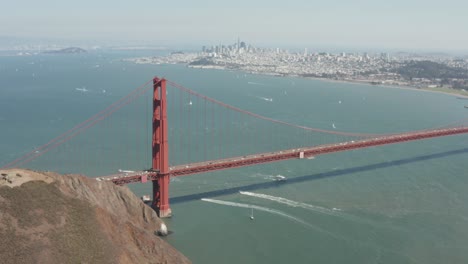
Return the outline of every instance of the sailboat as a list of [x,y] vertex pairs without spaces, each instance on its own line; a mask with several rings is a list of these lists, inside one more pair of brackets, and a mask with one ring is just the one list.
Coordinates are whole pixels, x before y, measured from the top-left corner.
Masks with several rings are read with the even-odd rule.
[[254,220],[253,209],[252,207],[251,210],[251,214],[250,219],[253,220]]

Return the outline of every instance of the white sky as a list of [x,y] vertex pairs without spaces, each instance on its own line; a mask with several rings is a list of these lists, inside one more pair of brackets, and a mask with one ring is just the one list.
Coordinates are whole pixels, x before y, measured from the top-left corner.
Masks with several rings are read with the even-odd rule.
[[266,46],[323,47],[365,47],[369,48],[398,49],[468,50],[468,1],[456,0],[435,1],[409,0],[329,0],[325,1],[303,0],[278,1],[272,0],[233,0],[229,1],[215,0],[170,1],[150,0],[82,0],[78,1],[54,0],[11,0],[7,2],[2,0],[0,11],[0,36],[36,38],[51,38],[77,40],[116,41],[136,43],[140,42],[167,45],[209,45],[221,43],[227,44],[232,43],[239,37],[249,43]]

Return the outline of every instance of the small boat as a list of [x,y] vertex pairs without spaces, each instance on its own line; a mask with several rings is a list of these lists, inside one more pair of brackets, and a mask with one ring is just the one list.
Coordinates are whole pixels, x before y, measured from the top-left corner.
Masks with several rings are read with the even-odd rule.
[[277,175],[273,177],[273,180],[276,181],[285,181],[286,179],[286,177],[281,175]]
[[150,195],[143,195],[142,197],[141,195],[141,200],[144,202],[150,202],[151,200],[151,199]]
[[251,210],[251,214],[250,219],[253,220],[254,220],[253,209],[252,207]]
[[86,92],[90,91],[88,90],[84,87],[80,88],[75,88],[76,91]]
[[465,105],[464,108],[468,108],[468,105]]
[[126,170],[118,169],[118,172],[123,173],[134,173],[135,171],[130,170]]

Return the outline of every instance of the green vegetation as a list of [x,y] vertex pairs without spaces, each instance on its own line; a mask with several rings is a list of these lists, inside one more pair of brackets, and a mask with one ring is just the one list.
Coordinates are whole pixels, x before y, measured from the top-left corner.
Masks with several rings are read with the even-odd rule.
[[408,79],[418,78],[435,79],[468,79],[468,71],[462,68],[449,67],[449,66],[439,63],[431,61],[412,61],[399,68],[395,71],[402,76]]
[[468,96],[468,92],[463,90],[455,89],[440,87],[438,88],[424,88],[422,89],[432,91],[439,92],[448,93],[456,95],[459,95]]
[[194,62],[189,63],[189,65],[213,65],[214,63],[211,59],[205,58],[201,58],[201,59],[193,61]]
[[412,80],[419,79],[438,80],[438,85],[441,87],[445,86],[449,86],[455,89],[468,89],[468,70],[462,68],[452,67],[439,63],[431,61],[411,61],[393,71],[399,74],[405,79],[412,81]]

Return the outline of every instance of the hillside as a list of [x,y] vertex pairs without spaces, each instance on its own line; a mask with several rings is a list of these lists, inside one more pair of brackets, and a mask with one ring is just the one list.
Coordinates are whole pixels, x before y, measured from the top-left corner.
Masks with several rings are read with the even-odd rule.
[[79,175],[63,175],[47,172],[38,172],[26,170],[14,169],[0,171],[0,240],[3,244],[0,248],[0,263],[191,263],[188,259],[155,234],[162,222],[151,208],[145,205],[126,187],[120,187],[108,182],[101,182]]
[[408,79],[418,78],[435,79],[449,79],[453,78],[460,79],[468,79],[468,71],[462,68],[452,67],[439,63],[431,61],[411,61],[400,67],[395,70],[395,71],[405,78]]

